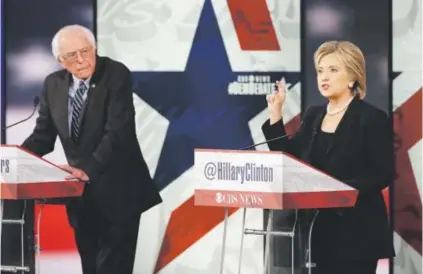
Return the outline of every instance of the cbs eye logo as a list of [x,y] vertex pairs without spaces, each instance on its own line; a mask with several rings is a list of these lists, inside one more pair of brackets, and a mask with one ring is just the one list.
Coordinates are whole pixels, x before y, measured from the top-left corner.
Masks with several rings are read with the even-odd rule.
[[217,193],[216,194],[216,202],[220,204],[221,203],[223,202],[223,195],[219,192]]

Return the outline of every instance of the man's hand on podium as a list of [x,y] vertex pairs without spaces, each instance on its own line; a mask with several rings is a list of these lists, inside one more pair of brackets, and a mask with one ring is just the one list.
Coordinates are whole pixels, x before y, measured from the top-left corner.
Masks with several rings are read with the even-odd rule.
[[87,182],[89,181],[89,177],[88,176],[83,170],[73,167],[69,165],[60,165],[59,167],[68,172],[72,174],[68,175],[65,179],[67,180],[72,179],[78,179],[82,181]]

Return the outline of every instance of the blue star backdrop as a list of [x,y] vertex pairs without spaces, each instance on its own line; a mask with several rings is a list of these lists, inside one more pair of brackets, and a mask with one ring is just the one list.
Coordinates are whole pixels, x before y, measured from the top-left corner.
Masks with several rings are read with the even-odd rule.
[[299,80],[299,73],[289,72],[259,72],[255,71],[238,73],[231,70],[230,65],[214,11],[210,0],[205,0],[185,71],[181,72],[134,72],[134,92],[170,122],[154,178],[158,186],[161,190],[194,164],[194,148],[237,149],[252,144],[253,140],[247,123],[267,107],[265,95],[228,95],[228,86],[230,82],[235,82],[240,75],[263,75],[270,76],[272,83],[284,77],[288,83],[295,85]]

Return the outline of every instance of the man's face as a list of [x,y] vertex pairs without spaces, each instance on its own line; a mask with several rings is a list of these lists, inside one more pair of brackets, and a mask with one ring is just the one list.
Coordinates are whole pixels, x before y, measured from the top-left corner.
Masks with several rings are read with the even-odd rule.
[[94,46],[89,42],[87,38],[83,33],[75,32],[69,32],[61,35],[59,42],[59,61],[63,68],[64,68],[71,73],[76,77],[84,80],[90,77],[94,73],[96,62],[96,50]]

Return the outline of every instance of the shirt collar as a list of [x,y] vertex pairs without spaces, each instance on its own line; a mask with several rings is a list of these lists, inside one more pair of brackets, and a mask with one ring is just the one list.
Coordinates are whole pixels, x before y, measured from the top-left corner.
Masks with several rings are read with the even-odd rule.
[[83,80],[78,78],[73,75],[72,74],[73,81],[73,85],[78,88],[79,86],[80,81],[83,81],[86,87],[89,88],[89,84],[91,77],[87,78],[89,79]]

